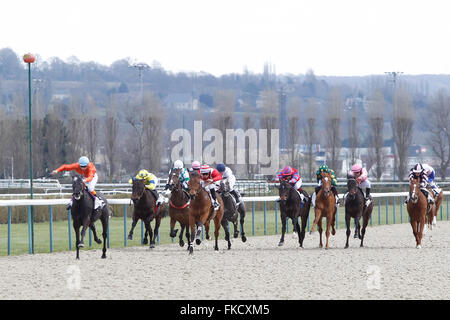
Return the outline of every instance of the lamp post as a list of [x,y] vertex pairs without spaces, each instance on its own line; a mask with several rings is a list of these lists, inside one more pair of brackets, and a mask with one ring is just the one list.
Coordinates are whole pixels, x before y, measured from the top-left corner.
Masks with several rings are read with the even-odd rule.
[[[31,104],[31,63],[35,63],[35,57],[32,53],[28,53],[23,56],[23,61],[28,64],[28,78],[29,100],[29,142],[30,164],[30,198],[33,199],[33,175],[32,152],[32,127]],[[33,206],[30,206],[31,233],[31,252],[29,253],[34,253],[34,213]]]

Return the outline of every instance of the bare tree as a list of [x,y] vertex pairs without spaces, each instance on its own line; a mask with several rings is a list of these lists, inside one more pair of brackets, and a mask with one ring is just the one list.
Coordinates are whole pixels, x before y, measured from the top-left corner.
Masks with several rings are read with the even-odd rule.
[[353,107],[350,111],[350,115],[348,118],[348,133],[349,145],[351,153],[351,163],[353,164],[355,163],[357,158],[357,154],[356,152],[359,145],[359,139],[358,114],[357,109]]
[[[247,130],[255,128],[254,111],[251,105],[250,106],[250,102],[246,101],[245,103],[244,110],[245,110],[243,116],[243,129],[246,133],[248,131]],[[257,164],[251,164],[250,161],[250,151],[249,149],[250,141],[246,141],[245,150],[246,153],[245,156],[246,161],[245,170],[247,177],[248,178],[252,177],[253,174],[256,173],[257,167],[256,169]]]
[[342,114],[343,104],[342,97],[338,88],[333,88],[330,93],[329,99],[327,107],[327,113],[325,117],[326,132],[327,144],[329,151],[331,159],[331,168],[335,170],[336,174],[339,174],[340,170],[338,167],[338,160],[341,147],[341,130]]
[[148,161],[148,168],[153,172],[159,172],[161,167],[162,149],[162,135],[163,110],[161,106],[161,102],[157,96],[150,93],[146,93],[144,99],[144,106],[145,114],[143,118],[145,140],[145,144],[147,149]]
[[430,118],[427,123],[431,124],[428,131],[430,131],[428,140],[433,152],[439,160],[439,166],[438,171],[442,181],[446,181],[446,171],[450,163],[450,96],[444,90],[440,90],[433,99],[430,112],[428,114]]
[[[260,116],[260,128],[267,130],[267,135],[271,134],[273,129],[279,129],[280,127],[279,119],[280,109],[280,105],[279,94],[274,90],[265,90],[261,92],[262,113],[261,111]],[[271,139],[271,135],[270,138],[268,136],[267,144],[268,150],[273,150]],[[285,125],[284,123],[280,125]]]
[[288,115],[288,124],[289,142],[289,146],[291,151],[290,156],[290,162],[292,166],[299,167],[299,160],[295,164],[296,146],[298,144],[300,132],[299,122],[300,123],[299,113],[301,106],[300,99],[296,97],[293,97],[290,102],[289,110]]
[[[224,137],[222,153],[223,157],[223,162],[229,166],[234,170],[234,166],[231,164],[226,162],[226,148],[227,142],[225,139],[227,138],[226,129],[234,129],[234,120],[235,104],[236,96],[234,90],[218,90],[215,95],[214,102],[215,100],[215,110],[213,118],[213,123],[215,128],[221,131],[223,137]],[[235,137],[227,137],[233,139]]]
[[109,171],[108,173],[110,183],[113,181],[114,175],[116,172],[116,161],[117,145],[117,141],[119,130],[118,122],[115,111],[112,105],[106,116],[105,121],[105,149],[106,157],[108,161],[109,165]]
[[303,135],[305,143],[307,147],[307,152],[306,157],[308,172],[309,181],[313,181],[314,167],[313,168],[314,160],[314,152],[313,147],[316,142],[316,124],[317,120],[316,118],[316,114],[318,107],[318,103],[314,98],[310,98],[307,103],[306,107],[303,111],[304,118],[303,129]]
[[370,139],[370,153],[373,155],[374,159],[373,163],[376,165],[376,175],[377,181],[380,181],[385,166],[385,162],[383,159],[383,140],[384,118],[384,112],[385,104],[384,97],[381,91],[376,91],[373,95],[371,99],[370,107],[369,112],[369,125],[371,134]]
[[401,89],[395,92],[394,107],[394,111],[392,123],[392,128],[396,151],[395,155],[397,159],[397,165],[398,181],[404,181],[407,171],[408,157],[408,149],[411,142],[414,122],[414,109],[411,95],[405,89]]

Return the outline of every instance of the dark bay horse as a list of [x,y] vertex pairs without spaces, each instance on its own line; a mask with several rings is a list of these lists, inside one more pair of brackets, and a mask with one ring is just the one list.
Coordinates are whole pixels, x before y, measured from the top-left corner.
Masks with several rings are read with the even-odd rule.
[[[363,246],[364,237],[366,230],[373,208],[373,204],[372,200],[368,206],[365,205],[365,199],[364,195],[362,191],[358,186],[357,182],[353,177],[348,177],[347,186],[348,192],[347,196],[345,200],[345,221],[347,230],[346,233],[347,238],[345,248],[349,248],[349,237],[351,233],[350,228],[350,221],[352,217],[355,221],[355,238],[361,239],[360,247],[364,247]],[[363,216],[363,227],[361,232],[360,220]]]
[[[289,218],[292,220],[294,230],[299,236],[298,238],[300,247],[303,248],[303,242],[305,237],[306,227],[308,219],[311,202],[311,200],[305,190],[302,194],[309,199],[306,203],[302,202],[299,192],[287,181],[281,179],[279,187],[278,185],[280,200],[280,213],[282,225],[282,234],[278,246],[282,246],[284,243],[284,238],[286,230],[286,223]],[[298,220],[300,216],[302,224],[301,229]]]
[[224,214],[223,219],[226,222],[232,222],[234,229],[234,233],[233,235],[235,239],[239,236],[238,219],[239,218],[240,227],[242,231],[241,236],[242,242],[246,242],[247,238],[246,238],[244,230],[245,208],[244,202],[242,201],[237,205],[235,198],[230,192],[230,186],[228,181],[226,182],[221,181],[219,189],[219,193],[221,196],[224,203]]
[[169,201],[169,210],[168,208],[170,219],[170,237],[174,238],[177,234],[178,229],[174,229],[176,222],[180,223],[181,229],[179,240],[179,244],[182,248],[184,245],[183,237],[183,233],[185,230],[188,243],[189,243],[190,234],[189,231],[189,211],[190,197],[188,192],[184,190],[181,183],[179,179],[179,171],[171,174],[169,178],[169,182],[170,186],[171,194]]
[[433,225],[436,225],[436,221],[440,206],[441,206],[443,197],[443,191],[441,190],[439,194],[436,195],[430,186],[428,184],[427,188],[429,192],[434,198],[434,205],[431,209],[427,214],[427,223],[431,231]]
[[420,190],[420,179],[414,179],[414,178],[410,180],[409,199],[407,203],[407,208],[410,219],[410,223],[412,227],[414,236],[416,240],[416,248],[420,249],[426,220],[428,201],[426,197]]
[[191,198],[191,202],[189,206],[189,224],[191,231],[191,235],[189,243],[189,253],[193,254],[193,248],[191,244],[194,240],[194,236],[197,246],[201,243],[200,237],[202,226],[209,224],[210,220],[214,220],[215,229],[214,233],[215,237],[215,245],[214,249],[218,251],[218,241],[220,226],[222,225],[225,231],[226,239],[228,242],[228,248],[231,248],[230,236],[227,228],[222,223],[224,212],[224,204],[222,199],[218,193],[216,193],[217,200],[220,206],[219,210],[214,210],[212,204],[209,194],[201,185],[201,177],[199,173],[195,171],[190,173],[189,188],[189,193]]
[[[128,240],[132,240],[133,231],[139,219],[143,220],[145,227],[145,234],[143,244],[149,243],[147,237],[150,236],[150,248],[155,248],[155,242],[158,232],[161,220],[163,217],[167,216],[168,212],[167,207],[163,205],[157,209],[156,204],[157,196],[151,191],[146,188],[143,181],[135,178],[132,178],[132,190],[131,199],[134,204],[132,219],[132,226],[128,236]],[[153,233],[150,223],[155,218],[155,229]]]
[[316,196],[315,217],[313,225],[311,229],[310,234],[315,230],[315,226],[318,225],[318,229],[320,236],[320,242],[319,247],[322,248],[323,247],[322,238],[322,218],[326,218],[327,223],[326,234],[326,244],[325,248],[328,249],[329,248],[329,244],[330,228],[331,230],[331,234],[335,236],[335,217],[337,210],[335,206],[335,197],[331,189],[331,174],[322,171],[321,177],[322,185]]
[[[71,210],[71,214],[76,237],[76,259],[79,259],[79,249],[84,247],[84,239],[86,231],[88,227],[92,230],[95,242],[101,245],[102,241],[97,236],[94,222],[100,218],[102,225],[103,247],[101,258],[106,258],[106,245],[108,221],[110,215],[109,212],[109,206],[105,198],[97,192],[98,196],[100,196],[105,203],[105,204],[101,211],[92,216],[92,213],[94,209],[94,200],[87,188],[84,184],[81,177],[78,175],[72,176],[72,197],[73,201]],[[80,236],[80,227],[82,227],[81,234],[81,239]]]

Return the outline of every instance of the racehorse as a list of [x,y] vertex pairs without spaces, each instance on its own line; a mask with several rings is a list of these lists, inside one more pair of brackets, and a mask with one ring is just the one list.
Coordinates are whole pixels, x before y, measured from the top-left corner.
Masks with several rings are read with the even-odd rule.
[[[358,183],[354,178],[348,177],[347,186],[348,192],[347,196],[345,200],[345,221],[347,230],[346,233],[347,238],[345,248],[349,248],[349,237],[351,233],[350,228],[350,221],[352,217],[355,221],[355,238],[361,239],[360,247],[364,247],[363,246],[364,237],[366,230],[373,208],[373,202],[371,201],[369,205],[365,207],[365,199],[361,189],[358,187]],[[363,217],[363,224],[362,233],[361,231],[360,218]]]
[[434,205],[431,210],[427,213],[427,223],[430,229],[431,230],[432,230],[432,226],[436,224],[435,220],[439,211],[439,209],[441,205],[443,197],[443,191],[441,190],[439,194],[435,196],[435,194],[431,187],[428,184],[427,189],[430,193],[430,194],[434,196]]
[[209,220],[214,220],[215,229],[214,233],[215,237],[215,245],[214,249],[218,251],[218,239],[220,226],[222,225],[225,231],[225,238],[228,242],[228,249],[231,249],[230,235],[226,226],[222,223],[224,212],[224,204],[222,199],[219,194],[216,194],[217,200],[220,206],[217,210],[214,210],[209,194],[201,185],[201,177],[199,173],[195,171],[190,173],[190,179],[188,183],[191,200],[189,207],[189,224],[191,231],[191,236],[188,243],[189,253],[193,254],[193,248],[191,244],[194,240],[194,236],[197,246],[201,243],[200,235],[203,225],[209,225]]
[[223,220],[228,221],[232,223],[234,228],[234,233],[233,235],[236,239],[239,235],[239,231],[237,221],[238,223],[238,215],[241,229],[241,236],[242,242],[246,242],[247,239],[245,235],[244,228],[245,210],[245,206],[243,202],[237,205],[235,198],[230,192],[230,186],[228,181],[226,182],[221,181],[219,189],[219,193],[221,196],[224,203],[224,213]]
[[[145,235],[143,240],[143,244],[148,244],[148,235],[150,238],[150,248],[155,248],[155,242],[158,232],[161,220],[163,217],[167,216],[167,209],[163,204],[160,209],[156,207],[157,196],[152,192],[146,188],[144,183],[141,179],[132,178],[132,190],[131,199],[134,204],[132,219],[132,225],[128,236],[128,240],[132,240],[133,231],[139,219],[143,220],[145,227]],[[155,218],[155,226],[154,235],[150,223]]]
[[[76,259],[79,259],[79,252],[80,248],[84,247],[84,239],[86,231],[88,227],[92,230],[95,242],[101,245],[102,241],[97,236],[97,235],[94,223],[97,219],[100,219],[102,223],[103,249],[101,258],[106,258],[106,247],[107,231],[109,215],[109,206],[105,198],[97,192],[97,195],[101,197],[105,204],[101,211],[96,213],[94,217],[92,213],[94,209],[94,201],[93,197],[90,193],[79,175],[72,176],[72,197],[73,201],[71,209],[71,214],[76,237]],[[80,228],[82,225],[81,236],[80,240]]]
[[425,226],[428,206],[428,202],[426,197],[420,190],[420,182],[419,178],[415,179],[413,177],[410,181],[409,199],[407,204],[407,208],[414,236],[416,240],[416,248],[420,249],[423,235],[423,231]]
[[316,198],[315,215],[315,219],[313,225],[311,229],[310,234],[315,230],[315,226],[318,225],[318,229],[320,236],[320,242],[319,247],[322,248],[323,247],[322,238],[322,218],[326,218],[327,223],[326,234],[326,244],[325,248],[328,249],[329,245],[330,228],[332,229],[330,234],[335,235],[335,217],[337,210],[335,206],[335,197],[331,189],[331,174],[322,171],[321,175],[322,187],[318,192]]
[[[305,232],[308,219],[311,202],[308,194],[304,190],[303,193],[308,199],[307,203],[303,203],[299,193],[287,180],[281,180],[279,187],[278,185],[280,200],[280,213],[282,225],[282,234],[278,246],[282,246],[284,243],[284,238],[286,230],[286,223],[289,217],[292,220],[295,232],[299,235],[299,244],[302,249],[305,236]],[[300,227],[298,220],[299,217],[301,217],[302,226]]]
[[183,232],[186,231],[186,237],[189,243],[190,234],[189,231],[189,211],[190,197],[188,192],[184,190],[180,181],[179,178],[178,172],[173,172],[168,180],[173,182],[170,187],[171,193],[169,201],[170,230],[170,237],[174,238],[177,234],[178,229],[174,229],[176,222],[179,222],[181,229],[179,240],[179,244],[182,248],[184,245],[183,236]]

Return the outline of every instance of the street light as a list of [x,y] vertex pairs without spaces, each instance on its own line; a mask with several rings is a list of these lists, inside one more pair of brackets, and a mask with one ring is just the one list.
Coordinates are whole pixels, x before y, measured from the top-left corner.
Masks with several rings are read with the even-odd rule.
[[[32,127],[31,104],[31,63],[35,63],[35,57],[32,53],[28,53],[23,56],[23,61],[28,64],[28,78],[29,100],[29,142],[30,164],[30,198],[33,199],[33,176],[32,153]],[[30,206],[31,222],[32,220],[31,227],[31,239],[32,237],[31,246],[31,252],[29,253],[34,253],[34,227],[33,229],[34,221],[34,213],[33,206]]]
[[145,69],[150,68],[150,66],[148,64],[144,63],[138,63],[130,66],[131,67],[137,68],[139,72],[140,85],[141,103],[143,103],[143,85],[142,74],[142,70]]

